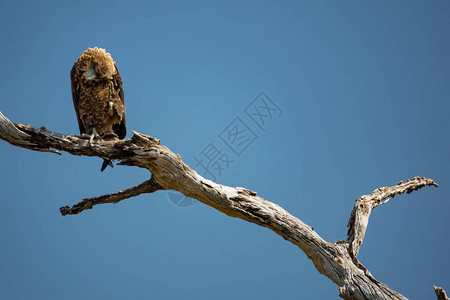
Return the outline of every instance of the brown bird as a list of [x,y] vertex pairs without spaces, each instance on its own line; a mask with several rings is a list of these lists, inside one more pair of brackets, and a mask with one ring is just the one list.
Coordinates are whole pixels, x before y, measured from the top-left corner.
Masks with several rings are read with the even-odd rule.
[[[116,65],[110,54],[103,49],[95,47],[96,48],[90,48],[82,53],[79,59],[75,62],[70,74],[71,80],[73,101],[78,121],[80,132],[83,136],[89,136],[89,144],[91,145],[94,139],[105,140],[123,139],[126,135],[126,125],[123,87],[120,75]],[[108,165],[114,167],[110,159],[104,159],[101,169],[102,172]]]

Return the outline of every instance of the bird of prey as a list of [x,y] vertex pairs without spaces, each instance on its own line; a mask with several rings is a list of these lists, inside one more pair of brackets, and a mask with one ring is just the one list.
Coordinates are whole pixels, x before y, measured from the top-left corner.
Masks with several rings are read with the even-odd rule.
[[[94,139],[103,140],[108,140],[123,139],[126,135],[126,127],[123,86],[119,72],[115,63],[110,54],[103,49],[95,47],[96,48],[90,48],[82,53],[79,59],[75,62],[70,74],[71,80],[73,102],[77,117],[80,133],[84,136],[89,136],[89,144],[91,145]],[[105,158],[101,170],[102,171],[109,165],[113,167],[111,160]]]

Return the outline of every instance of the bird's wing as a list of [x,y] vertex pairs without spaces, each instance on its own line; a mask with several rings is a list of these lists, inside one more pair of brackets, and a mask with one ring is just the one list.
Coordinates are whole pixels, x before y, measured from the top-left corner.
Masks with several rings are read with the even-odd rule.
[[[115,67],[117,71],[116,75],[113,76],[113,81],[115,90],[119,92],[118,93],[123,105],[125,106],[124,99],[124,95],[123,86],[119,71],[118,70],[116,64]],[[126,135],[126,125],[125,110],[123,113],[121,122],[118,124],[113,125],[113,131],[118,135],[119,139],[124,139]]]
[[76,76],[75,63],[70,73],[73,102],[77,117],[79,127],[80,131],[80,135],[81,134],[87,133],[86,132],[85,128],[80,117],[79,106],[79,88],[78,84],[79,84],[77,79]]

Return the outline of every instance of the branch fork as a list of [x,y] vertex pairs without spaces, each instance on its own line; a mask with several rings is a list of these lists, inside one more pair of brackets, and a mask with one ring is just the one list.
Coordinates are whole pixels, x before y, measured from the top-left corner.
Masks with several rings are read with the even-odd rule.
[[[182,161],[180,156],[172,152],[166,147],[161,145],[158,139],[135,132],[131,139],[88,144],[87,140],[74,135],[66,135],[50,131],[43,127],[37,128],[27,125],[11,123],[0,111],[0,138],[13,145],[31,150],[58,153],[64,151],[74,155],[94,156],[120,160],[120,165],[134,166],[145,168],[151,172],[151,179],[140,184],[122,191],[97,197],[84,199],[71,207],[67,206],[59,208],[62,215],[76,215],[99,204],[116,203],[137,195],[169,189],[176,190],[226,214],[270,229],[302,250],[314,264],[317,270],[338,285],[340,294],[343,299],[407,299],[375,279],[370,273],[357,259],[357,255],[363,242],[371,211],[380,205],[387,203],[388,199],[405,192],[410,193],[426,186],[438,186],[431,178],[417,177],[393,186],[379,188],[369,195],[362,196],[356,199],[347,227],[349,227],[346,241],[327,242],[309,226],[276,204],[258,196],[256,192],[240,187],[234,188],[218,184],[202,177]],[[439,299],[448,299],[443,288],[434,288]]]

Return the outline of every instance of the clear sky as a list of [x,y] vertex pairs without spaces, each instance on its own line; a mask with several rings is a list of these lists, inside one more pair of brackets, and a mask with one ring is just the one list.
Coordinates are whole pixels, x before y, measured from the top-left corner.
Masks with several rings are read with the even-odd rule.
[[[63,133],[79,134],[71,97],[69,73],[73,64],[87,47],[102,47],[112,54],[122,75],[126,101],[128,138],[133,130],[156,137],[202,175],[225,185],[246,187],[282,207],[311,226],[327,241],[346,239],[346,225],[355,199],[377,188],[416,176],[433,177],[441,187],[425,188],[410,195],[401,195],[373,211],[359,258],[378,280],[411,299],[434,299],[433,283],[450,291],[449,260],[450,162],[449,158],[450,32],[450,1],[142,1],[54,1],[0,1],[0,41],[0,110],[14,122],[27,123]],[[338,299],[338,287],[320,273],[299,249],[267,229],[225,215],[198,202],[191,202],[167,191],[132,198],[115,205],[103,205],[77,215],[61,217],[58,208],[91,197],[131,187],[150,178],[147,170],[119,166],[100,173],[101,159],[35,152],[14,147],[2,141],[0,145],[0,299]],[[247,115],[245,110],[262,91],[278,107],[261,127]],[[220,174],[205,173],[199,161],[213,146],[231,161]],[[226,133],[232,128],[246,128],[247,136],[231,143]]]

